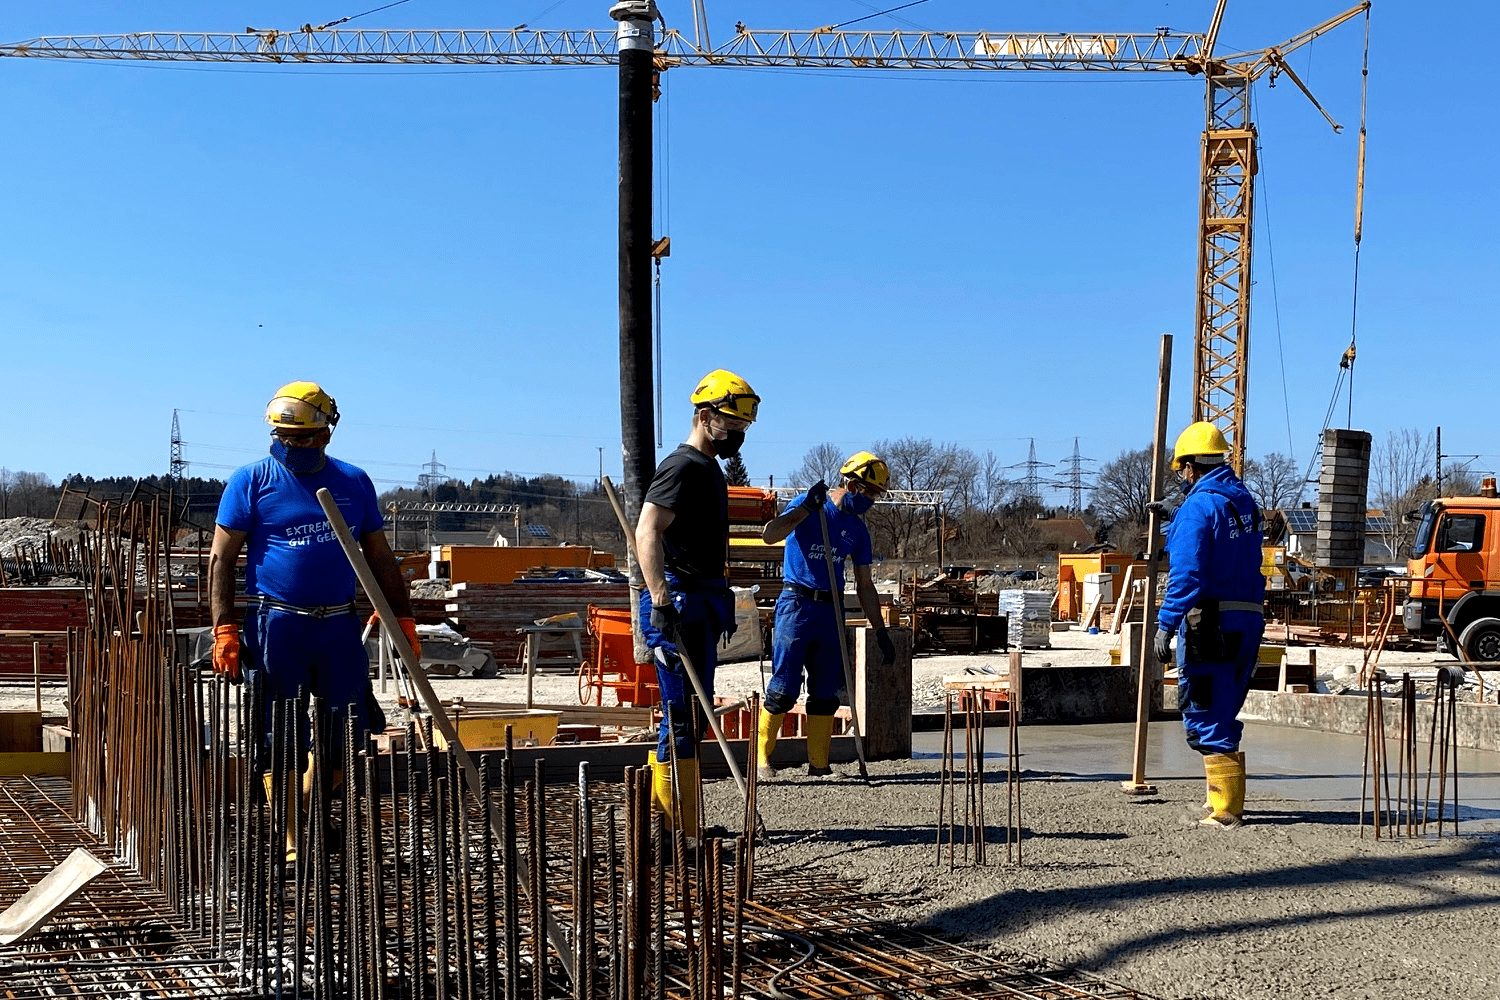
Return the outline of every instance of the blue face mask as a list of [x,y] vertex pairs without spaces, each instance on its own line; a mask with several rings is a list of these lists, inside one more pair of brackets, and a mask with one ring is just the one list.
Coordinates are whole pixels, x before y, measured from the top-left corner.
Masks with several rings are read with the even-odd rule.
[[849,491],[841,498],[840,508],[849,513],[859,516],[867,512],[874,504],[874,499],[868,496]]
[[321,470],[326,462],[325,451],[320,447],[288,447],[278,438],[273,436],[269,450],[271,455],[292,472],[299,475],[310,474]]

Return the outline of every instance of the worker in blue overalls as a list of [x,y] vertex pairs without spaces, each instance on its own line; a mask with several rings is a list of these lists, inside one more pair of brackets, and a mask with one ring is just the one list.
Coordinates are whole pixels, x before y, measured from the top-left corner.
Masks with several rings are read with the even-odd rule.
[[[416,652],[420,649],[407,588],[386,537],[373,483],[363,470],[325,454],[340,413],[333,398],[315,382],[297,381],[280,387],[269,402],[264,416],[271,429],[270,456],[234,471],[221,498],[209,560],[210,600],[214,641],[212,659],[215,672],[237,681],[241,677],[242,635],[235,613],[236,566],[241,550],[246,552],[245,575],[246,613],[243,628],[244,669],[265,705],[259,728],[257,767],[268,769],[273,705],[305,694],[313,696],[329,715],[332,738],[342,742],[346,715],[352,712],[357,732],[384,729],[379,707],[372,697],[368,662],[355,605],[356,576],[315,494],[328,488],[398,619],[396,623]],[[299,754],[310,744],[310,722],[304,717],[290,721],[300,735]],[[330,769],[336,786],[341,770],[336,755]],[[268,799],[271,794],[271,775],[263,774]],[[304,799],[309,773],[304,769]]]
[[[852,559],[858,600],[872,626],[884,663],[895,657],[894,644],[881,617],[879,599],[872,579],[872,541],[863,517],[888,488],[890,475],[887,463],[866,450],[852,455],[840,469],[841,485],[830,491],[822,480],[789,502],[784,512],[765,526],[761,539],[770,545],[786,540],[783,564],[783,588],[776,605],[773,647],[773,676],[767,687],[758,735],[757,754],[758,775],[769,778],[774,774],[771,760],[786,712],[796,703],[806,675],[807,694],[805,728],[809,777],[831,776],[830,758],[833,721],[844,688],[843,655],[838,644],[845,642],[844,626],[837,613],[844,588],[843,569],[845,559]],[[824,539],[830,543],[835,578],[830,582]]]
[[1181,637],[1174,655],[1179,674],[1178,695],[1188,745],[1204,756],[1210,814],[1200,822],[1207,826],[1234,827],[1242,822],[1246,775],[1245,755],[1239,749],[1243,726],[1237,718],[1245,700],[1264,628],[1261,512],[1226,459],[1230,448],[1220,430],[1209,422],[1195,422],[1176,439],[1172,464],[1179,474],[1186,495],[1165,529],[1165,545],[1171,563],[1153,648],[1162,663],[1174,663],[1173,636]]

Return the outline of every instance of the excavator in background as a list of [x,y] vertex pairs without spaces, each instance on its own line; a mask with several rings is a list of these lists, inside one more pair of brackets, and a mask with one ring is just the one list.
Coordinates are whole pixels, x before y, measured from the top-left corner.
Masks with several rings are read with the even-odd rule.
[[1411,594],[1402,608],[1402,622],[1407,632],[1415,637],[1435,640],[1440,651],[1456,655],[1482,669],[1500,669],[1500,529],[1500,502],[1494,476],[1484,479],[1478,496],[1439,498],[1427,501],[1412,515],[1420,521],[1408,562]]

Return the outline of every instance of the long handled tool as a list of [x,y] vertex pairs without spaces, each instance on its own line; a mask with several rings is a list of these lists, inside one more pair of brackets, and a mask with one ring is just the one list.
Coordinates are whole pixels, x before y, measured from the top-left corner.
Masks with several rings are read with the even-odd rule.
[[854,676],[848,648],[842,594],[842,587],[838,586],[825,508],[819,505],[818,514],[823,543],[823,549],[830,590],[835,610],[838,629],[837,644],[840,652],[846,690],[848,694],[851,719],[851,730],[854,740],[860,776],[867,784],[871,784],[863,746],[863,741],[856,707]]
[[[389,638],[405,666],[408,676],[437,729],[464,770],[471,789],[477,798],[484,787],[478,767],[462,743],[457,732],[420,665],[420,657],[411,647],[401,629],[389,629]],[[373,604],[383,622],[396,622],[396,616],[330,492],[326,488],[317,490],[317,497],[362,587]],[[570,981],[575,977],[573,950],[560,924],[543,897],[532,901],[538,910],[545,913],[547,936]],[[498,802],[492,799],[485,805],[490,825],[497,836],[503,836],[505,827]],[[525,858],[518,858],[524,885],[531,885],[530,866]]]
[[[708,696],[695,666],[687,653],[679,632],[676,637],[679,656],[696,695],[702,705],[711,728],[742,796],[748,795],[746,783],[717,718],[712,701]],[[639,566],[639,558],[635,547],[633,534],[623,507],[609,478],[601,476],[601,483],[619,521],[632,557]]]

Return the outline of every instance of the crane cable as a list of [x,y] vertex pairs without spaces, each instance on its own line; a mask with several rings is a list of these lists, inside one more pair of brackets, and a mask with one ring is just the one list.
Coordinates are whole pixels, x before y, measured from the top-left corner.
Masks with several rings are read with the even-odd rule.
[[[653,241],[670,240],[670,202],[669,195],[670,177],[669,92],[666,86],[665,74],[658,70],[655,77],[657,90],[653,108],[654,121],[653,136],[655,147],[653,154],[653,168],[656,175],[653,190],[654,207],[653,216],[659,226],[659,235]],[[661,254],[653,253],[653,352],[654,356],[656,447],[663,447],[663,376]]]
[[[1323,431],[1329,429],[1346,373],[1349,380],[1346,426],[1353,427],[1352,412],[1354,392],[1354,364],[1356,359],[1360,253],[1361,249],[1367,130],[1368,77],[1370,10],[1366,7],[1364,45],[1361,73],[1361,103],[1356,172],[1355,208],[1354,215],[1350,343],[1341,357],[1340,370],[1323,424]],[[1322,458],[1322,433],[1305,474],[1305,480],[1312,481],[1314,469]]]
[[1354,392],[1354,364],[1356,353],[1356,341],[1359,283],[1359,270],[1361,245],[1366,153],[1370,11],[1367,6],[1365,13],[1364,49],[1362,67],[1360,124],[1358,143],[1354,223],[1353,235],[1354,245],[1351,308],[1351,332],[1350,343],[1341,363],[1347,366],[1349,373],[1348,426],[1353,427],[1352,412]]

